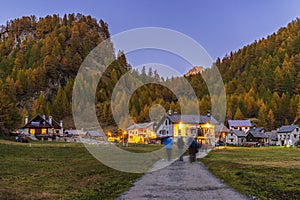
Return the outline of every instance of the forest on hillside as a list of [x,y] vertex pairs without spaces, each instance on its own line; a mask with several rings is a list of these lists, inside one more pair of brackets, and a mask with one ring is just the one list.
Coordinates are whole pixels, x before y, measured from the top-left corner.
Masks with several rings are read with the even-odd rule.
[[288,24],[287,27],[281,28],[275,33],[269,36],[244,47],[236,52],[231,53],[222,59],[217,59],[216,63],[226,85],[226,93],[228,97],[228,105],[227,118],[258,118],[257,122],[258,126],[262,126],[268,129],[273,129],[285,124],[296,123],[300,116],[300,20],[296,19]]
[[[25,115],[32,117],[38,113],[48,115],[52,115],[57,119],[69,119],[65,127],[72,127],[72,91],[75,77],[81,64],[90,51],[103,41],[110,38],[108,24],[102,20],[98,21],[90,16],[85,16],[81,14],[70,14],[62,16],[54,15],[38,19],[34,16],[25,17],[9,21],[0,29],[0,131],[3,133],[21,126]],[[226,89],[227,101],[227,119],[254,119],[257,126],[264,126],[268,131],[281,125],[294,123],[300,116],[300,20],[297,19],[288,24],[286,28],[280,28],[278,32],[244,47],[236,52],[232,52],[227,57],[216,59],[216,64],[223,78]],[[114,52],[112,43],[110,55],[106,57],[114,57],[114,61],[110,63],[99,83],[96,95],[96,105],[99,121],[102,126],[115,126],[111,108],[111,98],[114,87],[122,76],[129,71],[147,79],[170,84],[179,87],[183,82],[184,77],[176,77],[165,80],[154,70],[150,69],[146,72],[145,68],[140,72],[133,70],[122,52]],[[137,89],[131,96],[129,110],[134,122],[143,122],[149,120],[149,110],[153,104],[161,104],[166,110],[171,109],[180,113],[180,104],[173,92],[159,84],[148,84]],[[199,100],[200,111],[203,115],[211,106],[211,102],[206,85],[201,75],[197,74],[186,77],[193,88]],[[191,95],[185,91],[178,91],[187,98]],[[203,74],[209,74],[211,69],[206,69]],[[118,98],[122,101],[123,96],[120,92]],[[121,113],[123,108],[119,108]]]

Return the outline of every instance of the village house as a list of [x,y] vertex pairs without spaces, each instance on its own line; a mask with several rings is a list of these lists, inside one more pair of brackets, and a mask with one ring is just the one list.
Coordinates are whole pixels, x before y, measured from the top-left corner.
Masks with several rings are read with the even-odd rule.
[[217,120],[208,112],[207,115],[183,115],[174,113],[170,112],[164,116],[158,124],[156,131],[157,135],[157,138],[161,138],[172,137],[176,138],[180,135],[183,137],[193,136],[197,136],[197,141],[203,143],[208,143],[214,145],[219,137],[215,133],[215,125],[219,124]]
[[130,126],[126,129],[128,136],[128,142],[131,143],[149,143],[152,139],[156,138],[156,133],[155,129],[157,124],[156,122],[149,122],[147,123],[140,123],[134,124]]
[[276,130],[273,130],[269,132],[265,132],[265,133],[269,139],[269,144],[273,146],[276,145],[278,145],[278,134]]
[[228,134],[226,136],[226,144],[235,145],[244,145],[246,142],[246,138],[247,134],[243,131],[239,130],[230,130]]
[[219,141],[220,145],[222,143],[226,143],[226,137],[230,130],[223,124],[218,124],[220,125],[215,125],[215,133],[216,141]]
[[246,132],[249,131],[252,126],[252,124],[250,120],[228,120],[228,125],[230,130],[238,130]]
[[54,139],[58,136],[63,136],[63,128],[62,119],[59,123],[52,118],[50,115],[48,119],[47,120],[45,115],[42,116],[38,114],[34,118],[29,121],[28,120],[28,116],[25,117],[25,124],[22,128],[25,134],[29,134],[36,137],[37,139],[42,140],[48,140],[49,138]]
[[99,130],[88,130],[86,133],[85,138],[96,140],[103,140],[105,136],[104,133]]
[[246,140],[247,144],[258,145],[269,145],[269,140],[268,136],[264,133],[264,128],[259,128],[253,127],[255,128],[251,128],[246,134]]
[[277,132],[278,140],[278,141],[277,145],[281,146],[288,145],[294,145],[298,142],[300,138],[299,139],[300,132],[299,127],[296,125],[288,125],[286,126],[281,126]]
[[72,129],[68,130],[65,130],[64,132],[64,136],[78,138],[82,138],[86,136],[86,132],[82,130]]

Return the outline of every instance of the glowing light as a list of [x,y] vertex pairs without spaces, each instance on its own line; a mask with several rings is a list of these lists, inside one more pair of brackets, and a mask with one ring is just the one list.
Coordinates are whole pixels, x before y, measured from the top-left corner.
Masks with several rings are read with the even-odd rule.
[[182,129],[183,125],[181,121],[179,124],[179,129]]
[[209,129],[210,127],[211,129],[211,124],[207,123],[204,125],[204,127]]

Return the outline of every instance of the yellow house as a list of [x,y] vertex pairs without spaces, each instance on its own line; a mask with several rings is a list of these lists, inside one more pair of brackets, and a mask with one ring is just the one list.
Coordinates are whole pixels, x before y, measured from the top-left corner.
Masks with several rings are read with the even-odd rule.
[[128,142],[131,143],[147,143],[152,139],[156,138],[155,125],[157,124],[154,122],[150,122],[148,123],[144,123],[134,124],[130,126],[126,129],[128,136]]
[[172,114],[168,113],[170,114],[166,114],[158,124],[156,131],[157,133],[157,138],[173,137],[175,138],[180,135],[183,137],[192,136],[197,136],[198,143],[199,142],[213,144],[216,142],[215,130],[215,126],[220,123],[212,116],[208,113],[207,115],[181,115],[176,113]]

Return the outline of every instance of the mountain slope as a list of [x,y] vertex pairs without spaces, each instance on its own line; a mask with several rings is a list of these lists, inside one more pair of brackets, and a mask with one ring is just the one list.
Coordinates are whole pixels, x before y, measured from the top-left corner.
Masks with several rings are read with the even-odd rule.
[[300,98],[299,94],[300,90],[300,20],[298,19],[288,24],[287,27],[279,28],[278,32],[244,47],[236,52],[232,53],[222,59],[217,59],[216,63],[221,73],[226,85],[226,92],[228,96],[228,118],[233,118],[239,108],[242,112],[243,117],[248,118],[255,117],[259,119],[258,125],[266,126],[270,129],[285,124],[290,124],[300,116]]
[[[1,102],[0,107],[0,124],[7,128],[16,128],[21,121],[20,117],[29,114],[31,117],[37,113],[50,114],[59,119],[71,114],[70,104],[71,100],[73,81],[80,66],[83,60],[92,49],[102,41],[110,37],[107,24],[102,20],[98,21],[90,16],[84,16],[80,14],[69,14],[62,17],[55,15],[38,19],[34,16],[26,17],[9,21],[6,25],[1,27],[0,34],[0,92],[4,93],[2,101],[10,102],[9,106]],[[11,112],[16,113],[13,118]],[[18,106],[15,109],[14,105]]]

